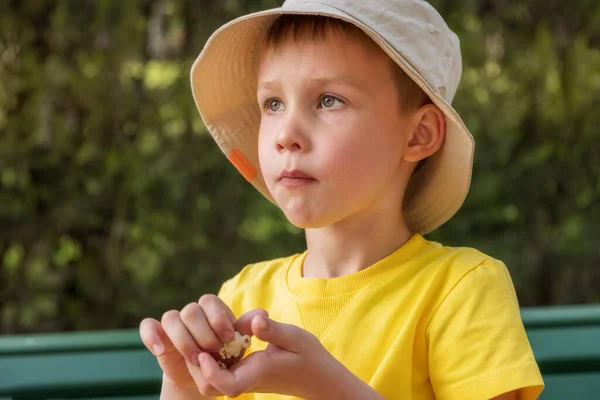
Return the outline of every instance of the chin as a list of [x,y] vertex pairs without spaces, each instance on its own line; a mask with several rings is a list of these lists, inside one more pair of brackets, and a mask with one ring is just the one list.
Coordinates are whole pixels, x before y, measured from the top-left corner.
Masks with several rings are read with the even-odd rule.
[[322,228],[326,226],[330,225],[334,222],[329,219],[324,215],[314,213],[310,212],[304,212],[301,210],[289,210],[283,209],[284,214],[289,222],[298,228],[303,229],[315,229]]
[[314,222],[316,221],[305,220],[293,219],[286,216],[289,222],[296,227],[302,229],[317,229],[326,226],[326,224],[321,224]]
[[332,224],[336,221],[329,212],[327,212],[325,205],[321,203],[316,203],[305,198],[298,197],[294,198],[286,197],[278,198],[274,196],[275,200],[279,207],[283,212],[287,220],[296,227],[302,229],[315,229],[324,227]]

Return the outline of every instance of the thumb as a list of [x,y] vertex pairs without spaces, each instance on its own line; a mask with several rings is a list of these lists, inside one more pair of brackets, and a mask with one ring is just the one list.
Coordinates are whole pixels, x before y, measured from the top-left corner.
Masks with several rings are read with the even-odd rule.
[[309,344],[312,339],[317,340],[312,334],[305,330],[294,325],[277,322],[260,315],[254,317],[251,325],[254,335],[259,339],[286,350],[296,353],[300,352],[305,346]]

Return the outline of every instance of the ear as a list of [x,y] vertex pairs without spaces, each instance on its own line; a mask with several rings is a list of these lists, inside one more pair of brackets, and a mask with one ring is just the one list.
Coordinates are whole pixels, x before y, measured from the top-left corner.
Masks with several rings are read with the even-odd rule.
[[414,124],[415,128],[407,144],[404,154],[404,160],[410,162],[418,162],[434,154],[442,145],[444,141],[446,132],[446,124],[444,114],[438,107],[433,104],[426,104],[419,109],[414,115],[416,123]]

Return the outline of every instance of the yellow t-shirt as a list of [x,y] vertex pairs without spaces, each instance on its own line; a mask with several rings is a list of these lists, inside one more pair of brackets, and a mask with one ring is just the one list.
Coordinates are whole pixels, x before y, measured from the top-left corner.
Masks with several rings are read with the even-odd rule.
[[[303,254],[247,266],[237,275],[223,285],[219,295],[231,308],[237,316],[256,308],[266,309],[274,320],[297,325],[316,335],[327,350],[356,375],[389,400],[437,399],[478,400],[487,399],[518,389],[522,390],[520,400],[536,399],[543,387],[543,382],[522,323],[514,287],[504,264],[473,249],[444,247],[416,234],[404,245],[386,258],[359,272],[331,279],[302,278]],[[287,396],[264,394],[245,394],[237,398],[244,400],[293,399]],[[247,354],[264,349],[268,345],[254,337]]]

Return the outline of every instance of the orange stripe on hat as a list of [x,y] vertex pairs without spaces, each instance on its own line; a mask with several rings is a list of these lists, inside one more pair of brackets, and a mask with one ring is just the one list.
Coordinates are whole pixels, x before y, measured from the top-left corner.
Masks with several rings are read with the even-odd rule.
[[252,165],[238,149],[234,149],[232,153],[227,156],[228,160],[232,163],[243,176],[246,180],[250,182],[256,177],[257,173],[256,169]]

